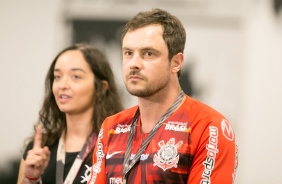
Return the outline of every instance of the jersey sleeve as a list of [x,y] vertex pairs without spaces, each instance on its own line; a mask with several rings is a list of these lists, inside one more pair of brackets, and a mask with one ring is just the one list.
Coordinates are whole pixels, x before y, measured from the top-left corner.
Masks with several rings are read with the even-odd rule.
[[107,136],[108,135],[106,131],[105,133],[105,124],[104,122],[100,130],[96,143],[93,154],[93,164],[92,166],[90,178],[88,184],[102,184],[106,183],[106,179],[105,162],[105,156],[107,152],[106,140],[108,139]]
[[237,147],[235,141],[235,135],[233,130],[229,122],[225,119],[217,119],[219,120],[214,120],[209,123],[205,124],[200,123],[193,128],[191,136],[194,149],[194,157],[188,180],[188,184],[203,184],[218,183],[231,184],[234,182],[237,165],[238,163],[237,158]]

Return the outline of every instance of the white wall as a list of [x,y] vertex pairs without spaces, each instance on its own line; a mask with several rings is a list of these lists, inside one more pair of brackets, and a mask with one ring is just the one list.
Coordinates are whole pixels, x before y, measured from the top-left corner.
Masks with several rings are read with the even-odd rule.
[[[237,136],[239,148],[239,166],[236,184],[249,184],[282,183],[280,172],[282,149],[279,136],[282,126],[280,122],[280,115],[282,107],[282,73],[280,72],[282,63],[282,23],[281,18],[275,20],[270,7],[269,1],[256,1],[248,0],[244,5],[244,12],[233,13],[240,9],[236,6],[232,9],[225,8],[222,3],[214,8],[206,6],[202,10],[199,3],[191,3],[186,9],[181,6],[167,6],[169,11],[181,18],[187,29],[187,36],[186,57],[190,63],[186,63],[185,67],[193,66],[193,77],[196,88],[203,91],[197,98],[217,109],[229,118],[233,123]],[[64,23],[64,9],[61,1],[54,0],[42,1],[33,0],[21,1],[1,0],[0,5],[0,52],[1,56],[0,67],[0,81],[1,85],[0,96],[0,167],[9,164],[8,160],[14,158],[20,159],[20,150],[23,144],[23,140],[31,133],[33,125],[37,119],[38,111],[42,102],[44,79],[50,63],[59,50],[68,44],[69,36]],[[136,6],[129,14],[140,10],[140,6]],[[99,7],[101,16],[104,8]],[[79,12],[88,13],[81,8]],[[208,15],[215,16],[210,19]]]
[[41,104],[43,95],[44,79],[48,68],[53,58],[62,45],[60,34],[60,30],[61,24],[59,16],[59,11],[60,5],[56,0],[40,1],[32,0],[20,1],[0,0],[0,20],[1,24],[0,33],[0,54],[1,58],[0,65],[0,82],[1,86],[0,95],[0,146],[0,167],[8,163],[9,158],[16,157],[20,157],[20,149],[23,145],[23,141],[32,132],[32,126],[38,118],[38,111]]
[[282,159],[282,152],[281,135],[282,125],[281,121],[282,105],[282,17],[275,17],[271,5],[270,1],[253,1],[246,15],[245,24],[245,41],[244,80],[242,101],[243,101],[240,126],[237,132],[238,140],[240,144],[239,163],[238,183],[273,184],[282,183],[281,171]]

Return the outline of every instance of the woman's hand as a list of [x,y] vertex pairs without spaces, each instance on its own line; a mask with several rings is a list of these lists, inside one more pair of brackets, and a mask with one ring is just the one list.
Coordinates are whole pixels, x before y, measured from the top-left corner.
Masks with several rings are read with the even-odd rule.
[[48,147],[46,146],[42,148],[41,146],[42,138],[42,129],[41,125],[38,125],[36,128],[36,133],[34,139],[34,144],[32,149],[28,151],[27,158],[26,156],[25,163],[25,176],[28,178],[39,178],[44,171],[48,164],[50,156],[50,152]]

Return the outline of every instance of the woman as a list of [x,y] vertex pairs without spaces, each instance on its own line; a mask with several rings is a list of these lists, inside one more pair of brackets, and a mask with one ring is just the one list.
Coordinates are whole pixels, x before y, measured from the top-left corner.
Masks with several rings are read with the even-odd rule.
[[36,128],[33,138],[27,146],[21,162],[18,180],[18,184],[33,183],[41,183],[45,184],[50,183],[87,183],[92,165],[92,153],[100,127],[105,117],[121,111],[123,108],[116,88],[112,71],[108,62],[103,54],[95,48],[86,44],[76,44],[61,51],[55,58],[48,71],[45,83],[45,97],[44,102],[39,114],[39,122]]

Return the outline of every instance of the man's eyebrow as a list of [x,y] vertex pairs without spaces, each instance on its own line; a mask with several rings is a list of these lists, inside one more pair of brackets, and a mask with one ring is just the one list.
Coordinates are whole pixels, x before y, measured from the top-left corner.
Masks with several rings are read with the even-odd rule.
[[157,51],[155,48],[151,47],[143,47],[145,48],[141,48],[140,50],[144,50],[145,51],[150,50]]
[[[159,51],[153,47],[144,47],[137,50],[145,51],[150,50]],[[124,47],[122,48],[123,52],[125,50],[134,50],[132,48]]]
[[122,49],[123,51],[126,50],[133,50],[127,47],[123,47]]
[[145,47],[140,50],[143,52],[148,52],[148,51],[152,52],[156,54],[159,54],[160,52],[161,51],[152,47]]

